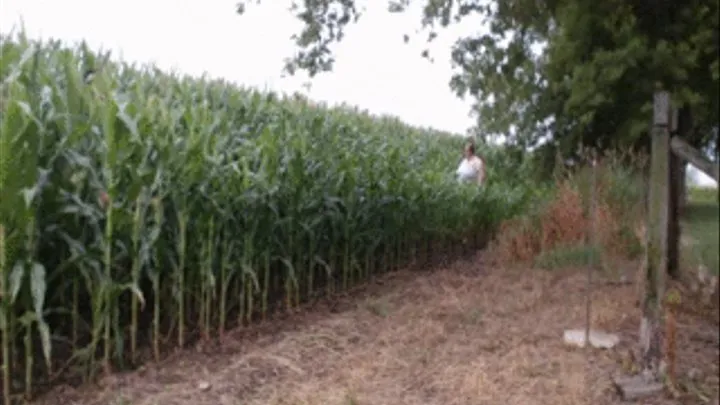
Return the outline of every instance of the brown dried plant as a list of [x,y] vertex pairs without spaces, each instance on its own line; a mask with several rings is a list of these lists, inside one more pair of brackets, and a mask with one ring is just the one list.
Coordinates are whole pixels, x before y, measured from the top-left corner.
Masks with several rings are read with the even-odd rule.
[[[638,213],[642,212],[642,201],[618,201],[617,197],[611,195],[613,184],[609,179],[614,168],[600,162],[597,169],[594,193],[589,192],[592,183],[588,179],[588,170],[581,169],[573,173],[564,173],[557,176],[555,191],[551,200],[538,202],[535,211],[519,218],[515,218],[502,224],[495,240],[490,249],[496,261],[507,264],[528,262],[540,254],[561,247],[574,246],[595,242],[604,253],[616,255],[629,255],[628,238],[620,237],[629,217],[638,217]],[[593,205],[590,200],[592,194],[596,197]],[[628,206],[633,206],[632,212],[628,213]],[[638,238],[637,232],[628,233]],[[595,207],[593,221],[591,208]],[[590,227],[594,228],[594,238],[591,232]]]

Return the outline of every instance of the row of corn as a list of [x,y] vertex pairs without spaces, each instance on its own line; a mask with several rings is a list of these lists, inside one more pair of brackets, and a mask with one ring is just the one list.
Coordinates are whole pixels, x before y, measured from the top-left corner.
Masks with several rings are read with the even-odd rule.
[[292,309],[313,296],[334,293],[383,272],[429,258],[442,247],[490,232],[495,224],[518,209],[522,194],[491,185],[488,189],[460,186],[452,178],[463,139],[434,131],[409,128],[393,118],[377,118],[350,108],[314,106],[300,96],[284,97],[242,89],[222,81],[184,77],[111,61],[108,54],[94,53],[84,45],[68,47],[56,41],[34,42],[21,35],[0,38],[0,320],[3,370],[2,385],[4,400],[9,403],[11,391],[29,395],[39,380],[52,381],[74,372],[90,378],[97,370],[136,364],[146,352],[159,359],[164,345],[185,346],[189,340],[221,335],[230,327],[262,319],[277,307]]

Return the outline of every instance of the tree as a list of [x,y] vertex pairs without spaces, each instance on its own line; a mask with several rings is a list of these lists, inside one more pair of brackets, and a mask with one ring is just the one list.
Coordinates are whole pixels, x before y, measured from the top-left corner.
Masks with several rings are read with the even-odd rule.
[[[551,138],[551,147],[569,155],[580,145],[604,148],[647,147],[647,131],[652,95],[656,82],[661,82],[674,93],[672,97],[692,109],[694,126],[690,143],[695,146],[706,146],[710,140],[708,129],[718,123],[718,3],[713,0],[693,0],[675,4],[667,0],[611,0],[603,2],[588,0],[508,0],[498,1],[462,0],[422,0],[423,10],[422,26],[429,31],[428,40],[433,39],[437,30],[467,18],[478,18],[488,29],[487,33],[458,40],[451,51],[453,63],[458,70],[450,80],[450,87],[459,95],[471,95],[475,101],[473,109],[477,116],[477,131],[487,137],[502,134],[512,143],[524,148],[536,145],[545,138]],[[343,40],[345,27],[362,17],[355,0],[305,0],[293,4],[293,10],[305,26],[294,38],[298,51],[288,59],[284,68],[289,74],[304,69],[311,77],[332,70],[334,61],[332,45]],[[403,12],[411,0],[392,1],[388,2],[388,12]],[[243,13],[247,4],[240,3],[237,11]]]

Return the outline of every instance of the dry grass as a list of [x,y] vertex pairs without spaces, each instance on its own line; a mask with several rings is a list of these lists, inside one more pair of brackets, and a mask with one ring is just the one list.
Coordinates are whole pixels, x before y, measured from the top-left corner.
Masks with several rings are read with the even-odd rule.
[[[254,328],[236,331],[219,346],[199,348],[197,352],[183,352],[159,365],[105,379],[97,387],[57,390],[38,403],[42,404],[229,405],[457,405],[502,404],[571,405],[620,403],[610,386],[610,374],[621,371],[628,340],[634,342],[638,321],[632,306],[632,286],[598,286],[594,296],[593,326],[621,334],[624,341],[617,350],[587,352],[563,346],[562,330],[584,326],[584,274],[575,270],[551,272],[489,268],[479,256],[431,273],[399,273],[389,276],[378,286],[332,301],[331,305]],[[698,368],[702,376],[718,376],[718,325],[681,316],[679,335],[681,342],[678,369]],[[672,404],[676,402],[654,399],[652,404]]]
[[[509,263],[528,262],[542,253],[561,247],[573,246],[584,244],[587,236],[587,230],[593,227],[590,216],[585,213],[581,192],[568,181],[559,183],[554,197],[534,215],[516,218],[502,224],[499,234],[493,243],[491,249],[498,262]],[[617,237],[623,229],[618,213],[604,201],[601,187],[599,187],[597,204],[595,208],[595,225],[597,241],[606,253],[625,254],[625,240]]]

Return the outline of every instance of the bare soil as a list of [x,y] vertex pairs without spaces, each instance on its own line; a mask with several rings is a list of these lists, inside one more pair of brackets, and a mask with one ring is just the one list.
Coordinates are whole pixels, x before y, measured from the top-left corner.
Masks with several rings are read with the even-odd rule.
[[[623,372],[629,361],[628,354],[636,339],[640,312],[634,308],[633,286],[598,283],[593,290],[592,327],[621,335],[621,345],[611,350],[584,350],[566,346],[562,339],[564,329],[584,328],[586,272],[576,269],[549,271],[499,268],[486,263],[481,255],[432,272],[397,272],[345,297],[336,297],[318,306],[250,328],[235,330],[219,342],[176,353],[161,364],[149,365],[134,372],[107,377],[93,385],[77,389],[61,387],[38,400],[37,404],[130,405],[351,405],[474,405],[491,404],[546,405],[622,404],[611,384],[611,376]],[[683,313],[678,316],[678,376],[688,393],[674,398],[668,393],[636,403],[643,404],[702,404],[718,396],[719,333],[717,319]]]

